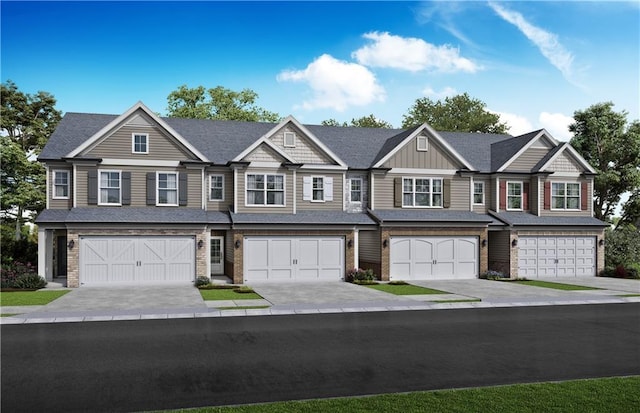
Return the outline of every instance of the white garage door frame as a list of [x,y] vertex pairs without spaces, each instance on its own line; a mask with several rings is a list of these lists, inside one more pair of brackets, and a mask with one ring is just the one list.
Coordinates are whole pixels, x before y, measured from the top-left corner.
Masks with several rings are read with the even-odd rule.
[[431,236],[426,237],[414,236],[391,236],[390,241],[390,280],[429,280],[452,279],[471,279],[478,278],[479,270],[479,236],[461,237]]
[[244,240],[243,278],[245,283],[256,282],[293,282],[344,281],[345,265],[344,237],[337,236],[333,237],[278,236],[274,237],[262,236],[246,236]]
[[596,236],[520,236],[518,240],[518,276],[523,277],[584,277],[596,275],[596,250],[597,246]]
[[151,285],[184,284],[194,283],[195,277],[195,237],[191,236],[81,236],[79,240],[79,280],[81,286]]

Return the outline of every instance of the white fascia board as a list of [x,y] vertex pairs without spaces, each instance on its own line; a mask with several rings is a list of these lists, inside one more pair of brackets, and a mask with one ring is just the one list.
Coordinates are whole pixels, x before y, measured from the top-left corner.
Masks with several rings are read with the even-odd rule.
[[555,140],[545,129],[541,129],[537,135],[536,135],[526,144],[514,155],[497,170],[497,172],[502,172],[513,162],[519,157],[527,150],[538,140],[543,136],[547,138],[554,146],[554,147],[558,145],[558,141]]
[[388,174],[403,174],[426,175],[439,175],[443,176],[448,175],[453,175],[457,174],[458,170],[442,169],[432,169],[410,168],[393,168],[388,171]]
[[390,151],[379,161],[372,167],[376,168],[380,167],[402,148],[421,133],[422,131],[426,131],[430,138],[434,139],[443,147],[458,161],[471,171],[475,169],[450,145],[428,124],[424,123],[408,136],[403,141]]
[[341,171],[345,171],[349,169],[345,166],[334,165],[316,164],[302,164],[299,169],[312,170],[324,170]]
[[67,155],[67,157],[71,158],[76,156],[96,142],[119,124],[123,122],[137,111],[142,110],[146,114],[161,127],[202,161],[209,162],[209,160],[176,131],[140,101],[139,101],[125,112],[104,127]]
[[111,165],[134,166],[147,166],[170,167],[176,167],[180,166],[180,161],[156,160],[130,159],[103,158],[101,164],[102,165]]

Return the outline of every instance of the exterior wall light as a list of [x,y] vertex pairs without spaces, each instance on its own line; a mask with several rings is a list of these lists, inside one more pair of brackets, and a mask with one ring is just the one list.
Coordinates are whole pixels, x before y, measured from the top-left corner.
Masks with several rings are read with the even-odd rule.
[[604,239],[600,239],[599,242],[599,246],[602,247],[604,246],[605,242],[605,240]]
[[202,249],[202,248],[204,244],[203,240],[201,240],[203,239],[199,240],[197,244],[198,248],[198,249]]
[[348,248],[352,248],[353,246],[353,240],[351,239],[349,239],[347,243]]
[[518,241],[517,239],[513,239],[511,243],[512,247],[516,247],[518,245]]
[[384,239],[386,240],[383,240],[383,244],[382,244],[384,248],[387,248],[388,244],[388,239]]
[[487,245],[487,239],[483,239],[481,242],[481,246],[484,247],[488,246]]
[[70,240],[67,245],[70,250],[74,248],[75,244],[75,241],[74,240]]
[[238,249],[239,249],[241,245],[241,241],[240,240],[236,240],[234,246],[235,244],[235,248]]

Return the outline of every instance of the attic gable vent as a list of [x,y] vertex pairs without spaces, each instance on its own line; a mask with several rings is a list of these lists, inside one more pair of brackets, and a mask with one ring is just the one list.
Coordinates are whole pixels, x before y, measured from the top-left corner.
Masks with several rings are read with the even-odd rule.
[[428,140],[427,136],[422,135],[418,135],[416,139],[417,147],[417,151],[427,151],[428,149]]
[[284,132],[284,147],[295,147],[295,133],[291,132]]

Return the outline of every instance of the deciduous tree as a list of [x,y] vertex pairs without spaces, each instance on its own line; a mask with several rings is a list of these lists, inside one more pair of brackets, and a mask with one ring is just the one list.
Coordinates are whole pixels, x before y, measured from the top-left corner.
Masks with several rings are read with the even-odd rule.
[[341,124],[336,120],[334,118],[322,121],[321,124],[325,126],[359,127],[374,128],[392,128],[391,124],[374,116],[373,113],[369,115],[358,118],[353,118],[350,123],[344,122]]

